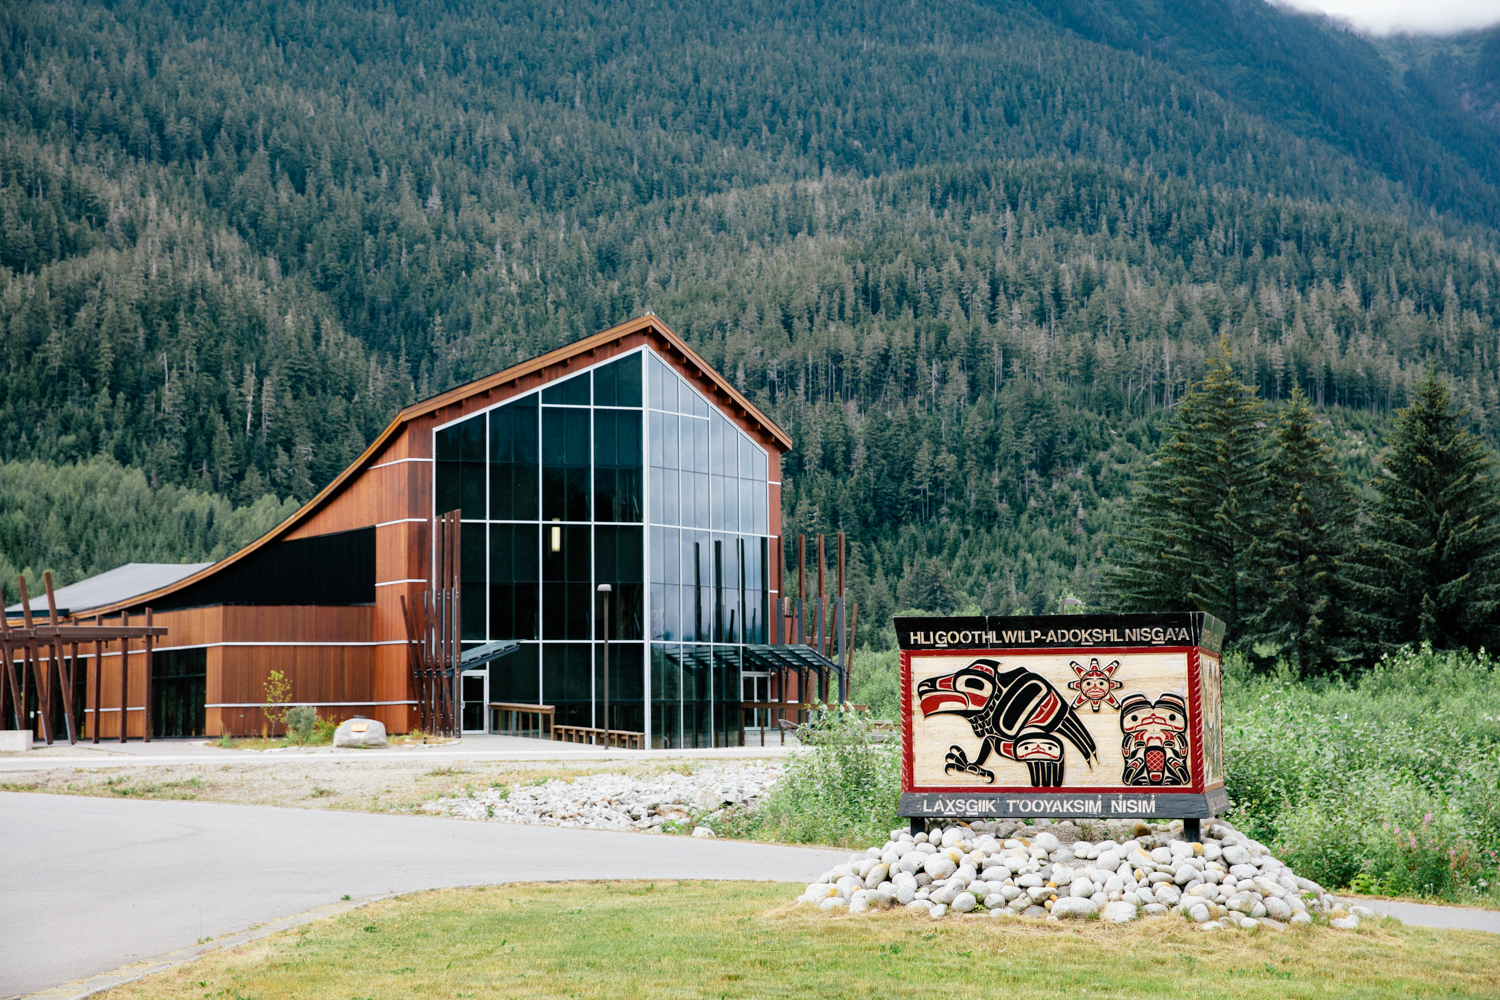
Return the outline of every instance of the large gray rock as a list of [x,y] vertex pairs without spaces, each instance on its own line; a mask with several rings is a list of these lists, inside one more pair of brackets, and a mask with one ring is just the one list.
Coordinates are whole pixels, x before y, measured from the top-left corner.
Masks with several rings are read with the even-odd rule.
[[1098,912],[1099,907],[1091,899],[1073,896],[1061,897],[1053,903],[1051,914],[1061,919],[1076,918],[1084,918]]
[[1122,901],[1108,902],[1102,909],[1102,918],[1108,921],[1119,923],[1134,921],[1138,915],[1137,907],[1131,903]]
[[334,733],[334,747],[346,747],[367,748],[387,746],[387,734],[383,723],[372,719],[357,718],[344,721]]
[[1224,847],[1222,852],[1223,860],[1230,865],[1246,865],[1250,863],[1250,853],[1246,848],[1236,845]]

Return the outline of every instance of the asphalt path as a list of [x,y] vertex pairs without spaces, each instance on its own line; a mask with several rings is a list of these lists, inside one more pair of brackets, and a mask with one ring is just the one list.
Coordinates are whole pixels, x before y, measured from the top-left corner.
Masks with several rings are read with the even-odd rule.
[[143,801],[0,792],[0,852],[6,874],[0,880],[0,997],[28,994],[162,955],[338,901],[446,886],[583,879],[735,879],[807,882],[849,857],[847,853],[752,843],[426,818],[197,802]]

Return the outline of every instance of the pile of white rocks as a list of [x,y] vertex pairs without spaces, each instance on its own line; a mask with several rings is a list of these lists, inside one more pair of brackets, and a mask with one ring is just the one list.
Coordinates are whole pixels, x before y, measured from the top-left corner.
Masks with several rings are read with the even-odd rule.
[[1037,828],[1008,823],[955,824],[914,835],[905,830],[893,830],[888,843],[852,857],[811,884],[797,901],[854,914],[900,905],[938,919],[952,913],[1061,920],[1094,917],[1122,923],[1144,916],[1180,915],[1207,929],[1272,927],[1311,923],[1315,914],[1327,915],[1332,926],[1351,930],[1374,912],[1359,906],[1347,911],[1317,884],[1294,873],[1263,846],[1216,820],[1200,843],[1181,839],[1181,822],[1153,827],[1142,822],[1112,831],[1120,838],[1088,842],[1070,820]]
[[555,779],[532,785],[471,788],[424,804],[423,811],[472,819],[575,828],[659,832],[668,821],[692,827],[697,836],[712,836],[712,820],[725,808],[751,809],[780,775],[780,765],[756,763],[730,767],[710,766],[685,774],[667,771],[645,776],[597,774],[569,780]]

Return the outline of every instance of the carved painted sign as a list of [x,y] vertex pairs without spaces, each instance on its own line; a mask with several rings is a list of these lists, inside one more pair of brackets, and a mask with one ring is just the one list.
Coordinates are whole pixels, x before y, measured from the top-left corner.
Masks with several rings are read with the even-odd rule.
[[1152,615],[895,619],[902,652],[903,742],[903,815],[1040,816],[1209,816],[1225,806],[1223,788],[1220,663],[1222,624],[1202,613]]

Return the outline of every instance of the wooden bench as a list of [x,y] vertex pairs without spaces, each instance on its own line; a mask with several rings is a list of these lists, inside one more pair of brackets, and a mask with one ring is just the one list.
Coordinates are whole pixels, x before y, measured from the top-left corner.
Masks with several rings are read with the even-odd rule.
[[[492,733],[516,736],[530,735],[536,738],[546,738],[546,734],[554,734],[556,728],[554,724],[555,712],[554,706],[522,703],[492,702],[487,705],[492,714]],[[503,712],[507,718],[508,725],[502,725],[499,717]],[[524,716],[529,724],[533,715],[535,726],[521,724]]]
[[[775,717],[771,724],[780,731],[781,743],[785,744],[785,735],[788,729],[795,731],[798,725],[797,716],[807,706],[794,702],[741,702],[741,745],[744,745],[745,713],[754,710],[775,713]],[[761,747],[765,745],[766,724],[759,727]],[[793,718],[790,722],[784,717],[789,710]]]
[[645,749],[645,732],[611,730],[606,734],[606,730],[590,727],[555,725],[552,728],[553,739],[557,741],[632,749]]

